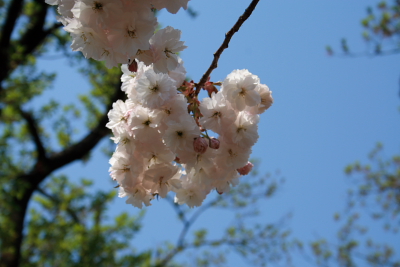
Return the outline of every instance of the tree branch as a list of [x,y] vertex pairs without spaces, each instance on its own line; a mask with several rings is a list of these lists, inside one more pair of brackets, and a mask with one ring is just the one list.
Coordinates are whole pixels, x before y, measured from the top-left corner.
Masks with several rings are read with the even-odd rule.
[[1,30],[0,48],[2,52],[2,53],[7,51],[10,43],[10,41],[11,35],[15,27],[16,22],[21,12],[24,0],[12,0],[10,4],[6,13],[7,15],[5,22]]
[[205,72],[200,80],[196,85],[196,95],[198,95],[201,89],[204,85],[211,73],[218,65],[218,61],[223,51],[227,48],[228,48],[229,43],[235,32],[238,32],[243,23],[249,18],[259,1],[260,0],[253,0],[242,15],[239,18],[233,27],[225,34],[225,38],[223,42],[219,48],[214,54],[214,58],[210,66],[206,72]]
[[[22,52],[20,51],[17,52],[12,50],[9,46],[11,40],[4,40],[2,35],[0,42],[4,42],[4,44],[0,44],[0,62],[4,62],[0,69],[0,82],[6,78],[9,74],[19,66],[25,64],[27,56],[31,55],[37,50],[39,46],[43,44],[44,40],[55,31],[63,25],[58,22],[46,29],[44,29],[46,14],[49,7],[44,1],[40,1],[35,4],[39,5],[38,11],[33,15],[33,24],[29,27],[18,41],[14,41],[12,47],[22,46]],[[4,92],[2,87],[0,83],[0,100]],[[17,57],[12,57],[17,53]]]
[[21,12],[24,0],[12,0],[10,4],[6,13],[6,18],[1,30],[0,37],[0,62],[2,62],[0,69],[0,98],[2,92],[1,83],[7,76],[9,72],[10,50],[10,41],[12,33],[13,32],[18,18]]
[[159,267],[166,266],[167,263],[172,260],[173,257],[184,249],[185,249],[184,242],[187,233],[189,229],[203,212],[215,205],[220,199],[218,198],[206,204],[201,206],[193,215],[190,219],[185,222],[178,239],[176,247],[163,259],[160,263],[156,264],[156,267]]
[[182,223],[185,224],[187,223],[187,219],[186,218],[185,213],[182,209],[180,205],[174,202],[174,201],[171,197],[167,195],[166,198],[166,199],[173,207]]
[[42,142],[40,138],[38,129],[37,124],[31,113],[26,112],[24,111],[20,108],[18,108],[21,115],[25,120],[28,126],[29,131],[32,138],[35,144],[38,155],[38,161],[47,159],[46,154],[46,152]]
[[123,99],[125,97],[125,93],[120,89],[122,83],[118,83],[116,87],[114,96],[110,99],[110,103],[106,108],[104,113],[99,120],[97,126],[90,131],[86,136],[78,142],[72,145],[61,152],[50,157],[48,166],[50,167],[50,172],[66,165],[74,161],[82,158],[88,154],[98,143],[101,139],[110,133],[110,130],[105,127],[108,121],[108,111],[112,108],[112,104],[119,99]]
[[21,174],[15,178],[17,189],[22,190],[21,193],[11,197],[10,202],[14,208],[11,213],[10,217],[13,223],[13,228],[10,235],[4,239],[4,246],[9,248],[14,252],[4,251],[0,251],[0,267],[19,266],[23,236],[24,223],[29,201],[34,191],[38,189],[39,184],[53,171],[68,164],[75,160],[82,158],[94,148],[102,138],[109,134],[109,130],[105,128],[108,118],[108,110],[112,108],[112,103],[119,99],[124,98],[125,93],[120,90],[121,83],[118,83],[115,89],[115,94],[110,98],[110,102],[95,128],[90,131],[87,135],[77,143],[57,154],[49,157],[47,161],[38,161],[32,169],[26,173]]

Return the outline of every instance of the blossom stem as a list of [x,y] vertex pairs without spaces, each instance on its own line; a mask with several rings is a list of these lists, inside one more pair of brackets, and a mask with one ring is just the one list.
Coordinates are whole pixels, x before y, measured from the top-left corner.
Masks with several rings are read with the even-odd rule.
[[213,70],[217,68],[218,64],[218,61],[223,51],[227,48],[228,48],[229,43],[235,32],[238,32],[243,23],[249,18],[259,1],[260,0],[253,0],[250,4],[246,9],[243,14],[239,17],[237,21],[231,29],[225,34],[225,38],[223,42],[219,48],[214,54],[214,58],[210,66],[206,72],[205,72],[200,80],[196,85],[196,93],[195,91],[196,96],[199,94],[201,89],[204,85]]

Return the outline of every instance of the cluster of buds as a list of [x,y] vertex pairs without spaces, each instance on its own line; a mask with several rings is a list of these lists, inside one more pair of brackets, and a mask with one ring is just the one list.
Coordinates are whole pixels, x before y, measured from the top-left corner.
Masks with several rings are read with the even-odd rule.
[[[229,74],[223,82],[211,82],[209,78],[203,87],[209,96],[199,101],[199,92],[194,82],[185,82],[186,74],[182,59],[176,54],[187,47],[180,40],[181,32],[169,26],[154,33],[157,23],[153,10],[164,8],[175,14],[180,8],[187,8],[187,0],[46,0],[48,4],[57,5],[65,30],[69,32],[73,39],[71,47],[75,51],[81,51],[85,57],[105,61],[106,66],[111,67],[128,62],[121,67],[123,73],[121,90],[127,94],[127,101],[117,100],[108,114],[109,120],[106,126],[112,130],[116,150],[110,160],[110,175],[119,185],[119,197],[127,197],[126,203],[141,208],[150,205],[155,196],[165,198],[170,191],[175,192],[175,201],[180,204],[186,204],[190,207],[200,206],[208,194],[215,189],[220,195],[238,183],[240,176],[248,174],[254,166],[248,161],[251,153],[251,149],[258,139],[258,129],[259,115],[271,106],[273,100],[269,88],[260,82],[259,78],[246,70],[236,70]],[[211,133],[219,136],[213,138]]]

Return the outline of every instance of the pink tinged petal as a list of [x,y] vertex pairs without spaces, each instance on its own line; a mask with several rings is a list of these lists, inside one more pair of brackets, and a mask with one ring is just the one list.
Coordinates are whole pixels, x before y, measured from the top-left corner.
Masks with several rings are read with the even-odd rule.
[[250,172],[254,166],[251,162],[248,162],[246,165],[238,169],[237,168],[238,173],[242,175],[246,175],[250,173]]
[[182,186],[181,181],[178,179],[170,179],[168,182],[170,185],[176,189],[180,189]]
[[193,145],[194,151],[201,154],[205,153],[208,147],[208,143],[206,139],[202,137],[198,137],[200,138],[196,138],[193,142]]
[[158,189],[158,193],[160,197],[165,198],[168,193],[168,188],[166,184],[164,183],[160,185]]
[[245,97],[245,101],[247,106],[253,106],[257,105],[261,103],[261,98],[258,92],[257,92],[253,90],[251,91],[247,91]]
[[244,97],[238,96],[238,98],[237,96],[235,100],[236,108],[236,109],[240,111],[244,110],[246,106]]
[[209,143],[210,148],[215,149],[219,149],[220,145],[220,141],[219,140],[215,138],[211,138],[210,141],[210,145]]

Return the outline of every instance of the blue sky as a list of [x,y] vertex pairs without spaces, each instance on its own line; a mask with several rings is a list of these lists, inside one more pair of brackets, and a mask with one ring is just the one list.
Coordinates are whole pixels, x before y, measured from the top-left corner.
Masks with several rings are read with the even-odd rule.
[[[260,139],[254,147],[252,157],[261,159],[260,173],[280,171],[286,181],[277,196],[259,206],[262,211],[259,222],[273,221],[290,212],[294,213],[290,224],[295,236],[308,239],[320,236],[334,237],[338,225],[332,220],[334,212],[344,210],[346,190],[350,185],[343,171],[345,166],[356,161],[367,162],[367,156],[378,141],[384,144],[384,154],[388,157],[400,152],[399,87],[398,82],[400,74],[398,64],[400,55],[349,58],[337,56],[328,57],[324,47],[329,44],[338,52],[341,37],[347,38],[350,48],[355,52],[366,51],[366,46],[361,37],[362,28],[359,21],[366,15],[366,6],[373,6],[377,1],[352,1],[338,0],[332,1],[288,0],[284,1],[261,1],[250,18],[232,39],[228,49],[221,56],[218,68],[210,75],[213,81],[223,80],[233,69],[246,69],[260,77],[262,83],[267,84],[273,92],[275,103],[261,118],[259,129]],[[210,64],[214,53],[222,42],[224,36],[251,1],[209,0],[191,0],[190,5],[199,15],[195,20],[182,11],[175,16],[161,11],[159,20],[163,26],[171,26],[182,30],[182,38],[188,47],[181,55],[189,76],[197,82]],[[148,207],[143,230],[133,243],[137,246],[147,248],[167,240],[174,242],[180,229],[172,209],[161,200]],[[61,96],[67,102],[73,102],[74,97],[89,87],[82,76],[73,71],[64,60],[39,60],[41,68],[51,70],[56,69],[60,71],[53,89],[47,97]],[[108,189],[112,187],[107,171],[109,167],[108,160],[97,149],[90,164],[74,163],[58,172],[68,174],[74,179],[85,177],[94,178],[96,188]],[[215,234],[234,218],[228,214],[211,212],[205,214],[196,226],[208,226]],[[135,215],[139,210],[125,204],[123,199],[116,199],[109,216],[126,210]],[[371,232],[375,239],[391,240],[377,232]],[[162,217],[163,231],[153,231],[160,221]],[[244,262],[236,266],[247,266]]]

